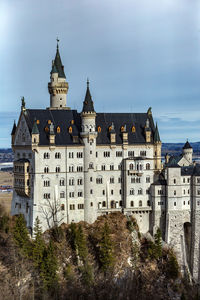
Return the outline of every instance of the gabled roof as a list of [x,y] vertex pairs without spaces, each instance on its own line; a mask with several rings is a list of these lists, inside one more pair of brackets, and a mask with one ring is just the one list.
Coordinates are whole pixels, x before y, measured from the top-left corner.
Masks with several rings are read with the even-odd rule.
[[170,156],[169,161],[166,165],[166,166],[171,167],[180,166],[178,165],[179,161],[183,158],[183,156],[181,153],[180,155],[174,156]]
[[82,112],[95,112],[94,110],[94,106],[91,96],[89,86],[89,82],[87,79],[87,88],[84,102],[83,103],[83,107]]
[[183,149],[192,149],[192,148],[188,141],[187,141],[183,147]]
[[52,68],[51,73],[58,73],[58,77],[62,78],[66,78],[64,71],[64,66],[62,65],[61,56],[60,58],[59,48],[57,44],[57,49],[55,59],[52,65]]

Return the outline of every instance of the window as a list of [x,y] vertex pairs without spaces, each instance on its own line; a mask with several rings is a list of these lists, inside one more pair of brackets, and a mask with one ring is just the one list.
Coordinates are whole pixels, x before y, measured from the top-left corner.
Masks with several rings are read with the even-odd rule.
[[183,183],[185,183],[185,178],[183,178]]
[[102,195],[105,195],[105,190],[102,190]]
[[80,177],[77,181],[77,185],[82,185],[83,183],[83,179],[81,178]]
[[77,152],[77,158],[83,158],[83,152]]
[[176,190],[174,190],[174,195],[176,195]]
[[65,198],[65,192],[63,190],[60,194],[60,198]]
[[142,207],[142,200],[140,200],[139,203],[139,207]]
[[113,195],[114,191],[112,189],[111,191],[111,195]]
[[84,204],[78,204],[78,209],[84,209]]
[[103,182],[103,178],[101,177],[97,177],[96,180],[97,185],[98,184],[102,184]]
[[90,206],[93,207],[93,202],[92,203],[91,201]]
[[122,151],[116,151],[116,157],[122,157]]
[[45,193],[44,195],[44,199],[50,199],[50,193]]
[[138,195],[142,195],[142,190],[141,187],[138,191]]
[[131,207],[134,207],[134,201],[131,201],[130,204]]
[[69,172],[74,172],[74,166],[72,165],[73,166],[69,166]]
[[185,192],[187,191],[183,190],[183,194],[187,193]]
[[77,166],[77,172],[83,172],[83,167],[81,166]]
[[50,185],[50,181],[49,180],[45,180],[43,183],[44,187],[49,187]]
[[110,183],[113,184],[114,182],[114,177],[110,177]]
[[188,194],[190,194],[190,190],[188,188]]
[[176,202],[174,202],[174,206],[176,206]]
[[92,151],[90,149],[90,154],[92,154]]
[[146,183],[150,183],[150,176],[149,176],[147,177],[146,178]]
[[158,195],[163,195],[163,190],[158,190]]
[[140,151],[140,156],[146,156],[146,151]]
[[187,180],[188,184],[190,182],[190,178],[188,178]]
[[64,204],[61,204],[61,210],[64,211],[65,209],[65,208]]
[[105,171],[105,165],[102,165],[101,168],[102,171]]
[[119,201],[119,206],[122,207],[122,200]]
[[118,183],[122,183],[122,177],[119,177],[118,179]]
[[68,130],[71,135],[72,132],[72,126],[70,126]]
[[118,170],[122,170],[122,164],[119,164],[118,166]]
[[134,157],[134,151],[128,151],[128,157]]
[[72,186],[74,185],[74,178],[70,178],[69,181],[69,185]]
[[121,190],[120,188],[119,193],[121,196]]
[[150,163],[147,163],[146,166],[146,170],[150,170]]
[[60,127],[58,125],[56,130],[58,134],[59,132],[60,134]]
[[110,170],[114,170],[114,165],[110,165]]
[[103,201],[102,203],[102,207],[106,207],[106,201]]
[[69,192],[69,198],[74,198],[74,192]]
[[82,191],[79,191],[78,193],[78,197],[82,197],[83,195]]
[[101,131],[101,127],[99,125],[97,129],[100,134]]
[[140,183],[140,178],[138,176],[136,179],[136,183]]
[[90,182],[94,181],[93,180],[92,176],[91,178],[90,176]]
[[49,159],[50,158],[50,154],[47,152],[45,152],[43,157],[45,158],[43,159]]
[[111,208],[115,208],[115,201],[112,200],[111,203]]
[[135,134],[136,129],[135,126],[132,126],[131,130],[133,134],[134,132]]
[[60,186],[65,186],[65,181],[62,177],[60,180]]
[[200,195],[200,190],[199,191],[198,189],[197,194]]
[[150,189],[147,189],[146,192],[146,194],[150,194]]
[[89,168],[92,169],[93,169],[93,163],[91,163],[93,162],[89,163]]
[[108,151],[104,151],[104,157],[110,157],[110,152]]
[[47,167],[44,168],[44,173],[48,173],[49,172],[49,168]]
[[58,173],[60,172],[60,167],[58,165],[55,170],[57,174]]
[[174,184],[176,184],[176,179],[174,179]]
[[74,157],[74,153],[73,152],[69,152],[69,158],[73,158]]
[[185,205],[185,201],[183,201],[184,206]]
[[200,183],[200,178],[197,178],[197,183]]
[[70,210],[75,210],[75,204],[70,204]]
[[90,193],[91,194],[93,194],[93,190],[91,188]]
[[62,158],[61,157],[61,153],[60,152],[56,152],[55,154],[55,158],[58,159]]
[[134,169],[134,165],[131,163],[129,167],[130,170],[133,170]]
[[131,177],[131,183],[135,183],[136,182],[136,178],[135,177]]
[[130,189],[130,195],[134,195],[134,189]]
[[148,200],[147,202],[147,206],[150,206],[150,201]]

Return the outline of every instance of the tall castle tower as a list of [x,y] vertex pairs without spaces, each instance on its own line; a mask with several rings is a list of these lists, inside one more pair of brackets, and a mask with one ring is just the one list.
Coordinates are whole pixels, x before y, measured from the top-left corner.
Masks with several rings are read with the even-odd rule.
[[82,128],[81,135],[84,145],[85,145],[84,150],[84,181],[85,185],[84,190],[84,207],[85,205],[84,214],[84,220],[90,223],[94,222],[96,218],[97,204],[95,200],[95,190],[92,188],[95,186],[94,182],[95,178],[94,173],[96,169],[96,140],[97,136],[96,127],[96,114],[90,92],[89,85],[89,81],[87,81],[87,88],[84,102],[83,103],[83,107],[81,115],[82,123]]
[[68,82],[66,82],[66,77],[64,71],[64,67],[62,64],[61,58],[60,56],[58,43],[59,41],[57,38],[57,49],[55,58],[52,62],[52,69],[50,73],[50,80],[51,80],[48,84],[48,88],[50,95],[50,109],[70,109],[66,107],[66,97],[68,90]]

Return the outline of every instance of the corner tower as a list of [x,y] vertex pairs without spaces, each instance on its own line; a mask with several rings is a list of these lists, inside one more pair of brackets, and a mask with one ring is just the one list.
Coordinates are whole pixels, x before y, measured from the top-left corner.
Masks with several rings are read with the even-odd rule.
[[97,207],[96,195],[95,184],[92,183],[97,179],[95,179],[96,163],[96,140],[97,136],[96,127],[96,114],[90,92],[89,86],[89,82],[87,79],[87,88],[84,102],[83,103],[83,107],[81,115],[82,126],[81,135],[84,145],[84,220],[89,223],[95,222],[97,215],[96,216]]
[[52,62],[52,69],[50,73],[50,81],[48,84],[48,88],[50,95],[50,109],[70,109],[66,107],[66,97],[68,90],[68,82],[66,82],[66,77],[64,71],[64,67],[62,63],[59,51],[59,47],[58,43],[59,41],[57,38],[57,49],[55,58]]

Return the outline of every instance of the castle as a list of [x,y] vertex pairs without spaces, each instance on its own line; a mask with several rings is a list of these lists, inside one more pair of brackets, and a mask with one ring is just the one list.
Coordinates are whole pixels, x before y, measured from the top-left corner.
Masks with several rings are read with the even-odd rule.
[[141,233],[150,232],[154,234],[159,226],[162,231],[163,239],[175,248],[182,268],[188,268],[195,280],[199,279],[199,260],[200,196],[200,166],[193,163],[192,158],[193,149],[187,141],[184,147],[182,154],[177,157],[166,155],[164,166],[161,161],[161,142],[158,129],[154,124],[151,108],[145,113],[99,113],[95,111],[95,106],[91,96],[88,80],[81,113],[67,107],[66,95],[69,89],[57,44],[56,56],[53,61],[48,86],[50,97],[50,107],[43,109],[27,109],[24,99],[22,99],[21,113],[17,125],[14,123],[12,133],[12,147],[14,154],[14,188],[11,213],[15,215],[22,213],[26,220],[28,229],[32,232],[36,216],[41,220],[43,230],[62,223],[78,222],[84,220],[90,223],[94,222],[98,216],[112,212],[120,211],[128,216],[133,215],[137,220]]

